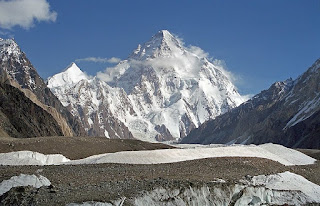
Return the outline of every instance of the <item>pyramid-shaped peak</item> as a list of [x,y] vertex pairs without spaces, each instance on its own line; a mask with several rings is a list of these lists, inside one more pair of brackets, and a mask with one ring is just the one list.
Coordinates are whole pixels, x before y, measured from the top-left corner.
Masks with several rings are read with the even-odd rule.
[[73,63],[69,64],[68,68],[67,66],[66,69],[65,68],[64,72],[80,71],[82,72],[80,68],[79,68],[75,62],[71,62]]
[[155,35],[157,35],[164,38],[169,37],[173,37],[173,35],[167,30],[161,30]]
[[146,59],[150,58],[174,56],[178,53],[182,53],[183,51],[183,44],[177,37],[173,35],[167,30],[160,30],[154,35],[153,35],[151,39],[142,45],[138,45],[137,49],[133,51],[133,52],[130,56],[130,58],[140,59]]
[[12,44],[17,45],[17,44],[13,38],[9,39],[4,39],[0,38],[0,42],[2,45],[7,44],[8,45]]
[[180,45],[180,43],[177,37],[172,34],[167,30],[160,30],[158,33],[153,36],[151,41],[154,40],[161,40],[159,41],[163,43],[167,43],[171,42],[175,44]]
[[71,85],[76,83],[84,79],[88,79],[88,76],[83,72],[81,70],[76,64],[77,63],[72,62],[64,71],[53,76],[48,78],[48,87],[51,88],[58,87],[66,85]]
[[5,54],[10,55],[14,54],[12,55],[18,56],[22,53],[18,45],[15,41],[14,39],[0,39],[0,54]]

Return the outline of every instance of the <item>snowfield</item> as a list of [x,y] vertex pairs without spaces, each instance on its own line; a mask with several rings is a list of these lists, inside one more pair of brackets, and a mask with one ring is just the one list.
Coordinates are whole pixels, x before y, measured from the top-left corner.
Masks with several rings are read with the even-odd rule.
[[257,146],[255,145],[244,145],[218,146],[212,145],[212,147],[200,147],[181,149],[183,148],[139,151],[126,151],[113,153],[109,153],[91,156],[87,158],[76,160],[70,160],[62,155],[45,155],[37,152],[25,151],[13,152],[0,154],[0,165],[41,165],[64,164],[88,164],[111,163],[138,164],[155,164],[179,162],[184,161],[207,158],[226,157],[253,157],[264,158],[279,162],[280,163],[287,166],[292,165],[302,165],[313,164],[316,160],[298,151],[279,145],[269,143]]

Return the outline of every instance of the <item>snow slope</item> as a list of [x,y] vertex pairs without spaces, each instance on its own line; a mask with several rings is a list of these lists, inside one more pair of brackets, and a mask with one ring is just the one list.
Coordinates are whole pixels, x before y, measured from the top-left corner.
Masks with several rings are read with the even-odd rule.
[[280,163],[284,165],[302,165],[313,164],[316,160],[302,153],[279,145],[270,144],[260,145],[261,146],[249,145],[239,145],[216,147],[205,147],[182,149],[166,149],[147,151],[128,151],[96,155],[83,159],[70,161],[61,155],[44,155],[39,153],[27,151],[6,153],[0,155],[0,165],[32,165],[69,164],[88,164],[111,163],[140,164],[156,164],[177,162],[197,159],[221,157],[251,157],[266,158]]
[[[67,70],[48,79],[49,86],[54,93],[65,106],[70,106],[73,111],[80,110],[87,113],[74,113],[82,118],[87,115],[85,122],[93,122],[86,125],[87,130],[94,129],[92,125],[97,124],[102,126],[99,119],[88,120],[90,115],[82,105],[92,108],[91,113],[101,113],[103,109],[96,105],[108,105],[108,114],[124,124],[136,138],[148,140],[175,140],[185,136],[193,129],[206,121],[226,112],[242,103],[244,100],[236,90],[230,79],[229,75],[219,61],[210,61],[204,51],[197,47],[192,46],[186,47],[181,40],[166,30],[161,30],[147,42],[140,46],[127,58],[114,67],[98,73],[94,80],[85,81],[81,78],[77,81],[62,81],[59,77],[68,76]],[[88,93],[79,94],[79,87]],[[83,102],[83,96],[87,96]],[[117,100],[118,95],[121,99]]]
[[18,176],[14,176],[7,180],[3,180],[0,184],[0,196],[2,195],[14,187],[25,186],[32,186],[38,188],[42,187],[43,186],[47,186],[51,185],[51,183],[46,177],[39,175],[38,176],[34,175],[29,175],[21,174]]
[[48,78],[48,86],[51,90],[51,88],[59,87],[63,86],[67,84],[71,85],[76,83],[84,79],[88,79],[88,76],[83,73],[77,65],[73,62],[61,73],[59,73],[53,76]]

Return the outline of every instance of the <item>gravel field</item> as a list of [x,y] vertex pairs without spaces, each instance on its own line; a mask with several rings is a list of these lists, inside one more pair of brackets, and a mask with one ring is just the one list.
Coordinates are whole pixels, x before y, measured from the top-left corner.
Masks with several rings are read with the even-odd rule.
[[[218,179],[222,179],[227,182],[223,184],[232,184],[246,177],[259,175],[263,174],[268,175],[288,171],[301,175],[320,186],[320,163],[318,160],[314,165],[294,166],[285,166],[279,163],[266,159],[257,158],[229,157],[221,157],[188,161],[175,163],[146,165],[118,164],[69,165],[51,166],[0,166],[0,182],[9,179],[13,176],[24,174],[38,174],[48,178],[51,182],[51,186],[37,189],[32,187],[20,187],[14,188],[0,197],[0,205],[64,205],[75,202],[79,203],[89,201],[106,202],[119,199],[123,197],[129,198],[139,195],[144,191],[150,191],[156,188],[162,187],[169,188],[187,188],[195,186],[222,184],[214,182]],[[111,140],[104,138],[81,138],[45,137],[41,138],[22,139],[0,138],[0,152],[8,152],[22,150],[30,150],[48,154],[60,153],[71,159],[77,159],[87,157],[96,154],[111,152],[123,151],[170,148],[170,146],[159,144],[148,143],[136,140]],[[315,158],[319,159],[320,150],[299,150],[302,152]],[[128,204],[126,201],[124,205]]]
[[40,174],[48,178],[51,182],[53,186],[36,189],[28,187],[20,188],[25,196],[25,198],[21,198],[21,192],[13,189],[0,198],[1,201],[5,201],[7,194],[10,200],[19,195],[19,204],[22,204],[21,200],[25,199],[26,202],[31,199],[39,205],[64,205],[72,202],[99,201],[104,202],[121,198],[122,196],[131,197],[137,195],[142,191],[148,191],[161,186],[169,188],[184,187],[207,184],[219,178],[227,181],[227,183],[233,183],[248,175],[253,176],[263,174],[272,174],[287,171],[291,171],[305,177],[316,184],[320,184],[320,165],[318,161],[315,165],[301,166],[292,166],[288,167],[266,159],[252,158],[214,158],[167,164],[147,165],[112,164],[80,165],[42,166],[0,166],[0,181],[8,179],[12,176],[22,174]]
[[41,153],[46,154],[61,154],[65,156],[70,159],[81,159],[90,156],[98,154],[119,152],[120,151],[133,151],[144,150],[165,149],[172,148],[174,147],[163,144],[157,143],[151,143],[138,140],[128,139],[124,140],[120,139],[108,139],[104,137],[49,137],[25,138],[21,139],[13,138],[8,138],[0,137],[0,153],[4,153],[16,151],[27,150]]

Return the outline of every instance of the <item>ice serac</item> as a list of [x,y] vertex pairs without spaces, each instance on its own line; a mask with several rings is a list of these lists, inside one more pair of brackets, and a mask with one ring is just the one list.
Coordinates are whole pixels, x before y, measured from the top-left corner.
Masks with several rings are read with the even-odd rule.
[[[175,140],[186,136],[192,129],[197,127],[204,122],[226,112],[242,103],[243,100],[230,80],[226,72],[218,61],[211,62],[206,58],[206,54],[199,47],[186,47],[181,40],[166,30],[161,30],[145,43],[139,46],[124,60],[114,67],[98,73],[97,77],[89,81],[86,87],[95,88],[103,88],[104,91],[98,89],[91,92],[100,91],[90,95],[87,93],[87,103],[91,105],[98,101],[109,106],[103,109],[108,110],[108,117],[112,117],[125,125],[136,138],[150,140]],[[64,92],[64,88],[52,87],[52,90],[65,105],[70,105],[73,111],[81,104],[80,97],[73,95],[84,81],[80,81],[74,88],[73,93],[69,90]],[[100,113],[99,105],[90,108],[96,113]],[[97,122],[91,116],[89,122]],[[97,125],[103,126],[99,121]],[[80,118],[84,116],[79,113]],[[86,129],[91,130],[91,126]]]
[[263,91],[248,101],[229,112],[220,116],[213,120],[207,122],[191,132],[186,138],[181,141],[184,143],[200,143],[204,144],[217,143],[225,143],[260,144],[270,142],[296,148],[320,148],[319,130],[320,120],[320,59],[318,59],[308,70],[295,80],[289,79],[282,82],[276,82],[268,89]]
[[[19,90],[29,99],[35,104],[53,117],[55,123],[59,125],[60,128],[52,133],[45,128],[44,122],[38,127],[34,129],[41,131],[37,134],[57,135],[57,134],[66,136],[81,135],[85,135],[84,129],[80,127],[79,121],[70,114],[63,106],[57,98],[46,85],[24,53],[13,39],[0,39],[0,82],[16,87]],[[30,137],[30,134],[23,137]]]

